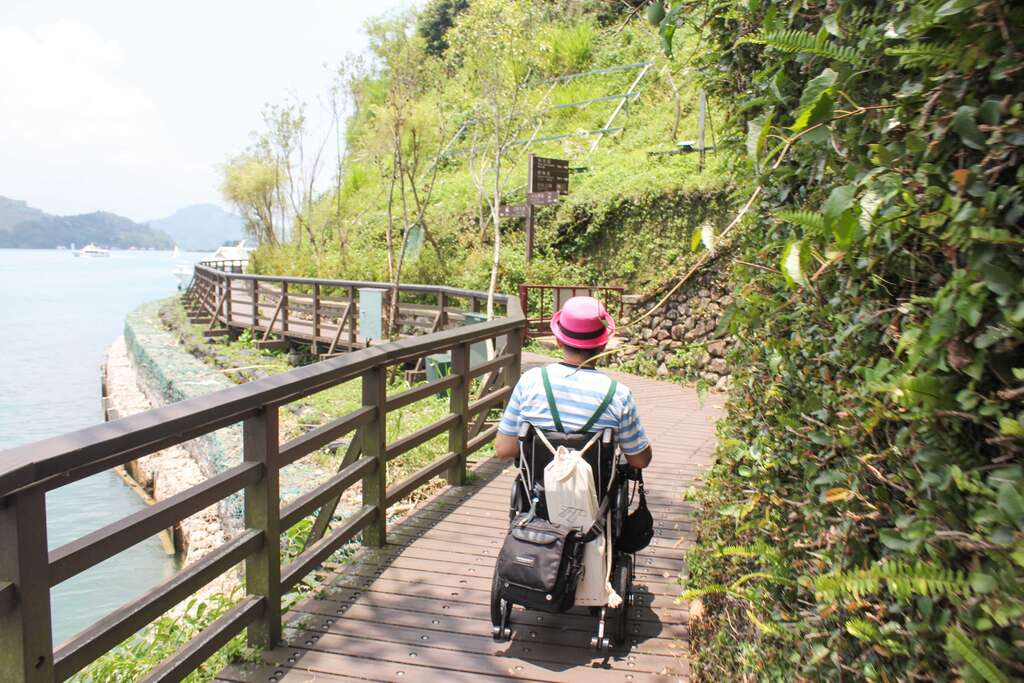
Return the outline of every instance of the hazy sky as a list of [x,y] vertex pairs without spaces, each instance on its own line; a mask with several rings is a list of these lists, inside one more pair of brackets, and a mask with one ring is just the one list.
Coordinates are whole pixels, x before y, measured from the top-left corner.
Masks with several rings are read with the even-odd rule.
[[189,204],[220,201],[216,165],[248,143],[250,131],[258,127],[262,103],[295,94],[313,107],[331,79],[327,66],[336,65],[346,53],[365,50],[362,22],[368,17],[413,4],[415,0],[299,0],[294,3],[264,0],[190,0],[168,3],[97,0],[3,0],[0,4],[0,194],[57,214],[109,210],[139,221],[162,217]]

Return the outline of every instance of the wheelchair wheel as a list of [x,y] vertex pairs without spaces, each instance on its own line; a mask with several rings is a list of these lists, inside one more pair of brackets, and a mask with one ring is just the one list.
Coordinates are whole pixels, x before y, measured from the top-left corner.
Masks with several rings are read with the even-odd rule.
[[617,647],[626,643],[628,635],[628,614],[631,603],[633,565],[633,557],[625,553],[619,553],[615,567],[613,579],[613,587],[623,600],[612,619],[613,625],[611,629],[612,635],[612,641]]
[[496,569],[492,579],[490,606],[490,612],[492,627],[492,638],[499,643],[511,639],[511,618],[512,604],[501,597],[500,582]]

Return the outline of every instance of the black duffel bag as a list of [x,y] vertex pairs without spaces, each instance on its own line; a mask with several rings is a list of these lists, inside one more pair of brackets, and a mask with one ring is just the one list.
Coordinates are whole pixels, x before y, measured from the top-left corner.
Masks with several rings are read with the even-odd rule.
[[552,612],[563,612],[573,607],[581,571],[585,537],[578,529],[552,523],[539,517],[530,519],[526,512],[515,517],[498,557],[496,567],[496,581],[502,597],[508,601],[528,608]]

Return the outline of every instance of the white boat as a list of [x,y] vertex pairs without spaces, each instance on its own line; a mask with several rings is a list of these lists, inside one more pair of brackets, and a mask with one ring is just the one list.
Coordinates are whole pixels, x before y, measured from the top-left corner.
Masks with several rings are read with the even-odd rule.
[[248,246],[246,240],[242,240],[235,245],[219,247],[209,260],[214,261],[248,261],[250,253],[254,250],[254,247]]
[[99,247],[91,243],[79,251],[75,252],[76,256],[103,257],[110,257],[111,253],[110,251]]

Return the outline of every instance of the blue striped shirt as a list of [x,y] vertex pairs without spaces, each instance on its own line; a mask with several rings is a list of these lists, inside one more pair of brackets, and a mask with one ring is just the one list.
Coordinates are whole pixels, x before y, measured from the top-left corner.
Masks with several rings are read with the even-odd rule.
[[[547,366],[553,395],[565,431],[576,431],[584,426],[603,401],[612,380],[607,376],[594,369],[557,363]],[[540,368],[534,368],[523,374],[513,391],[498,428],[499,432],[508,436],[517,436],[521,422],[528,422],[541,429],[554,431],[555,427],[549,408]],[[592,428],[593,432],[608,427],[615,429],[617,442],[627,456],[639,453],[649,445],[649,441],[640,422],[635,401],[629,388],[619,383],[612,401]]]

